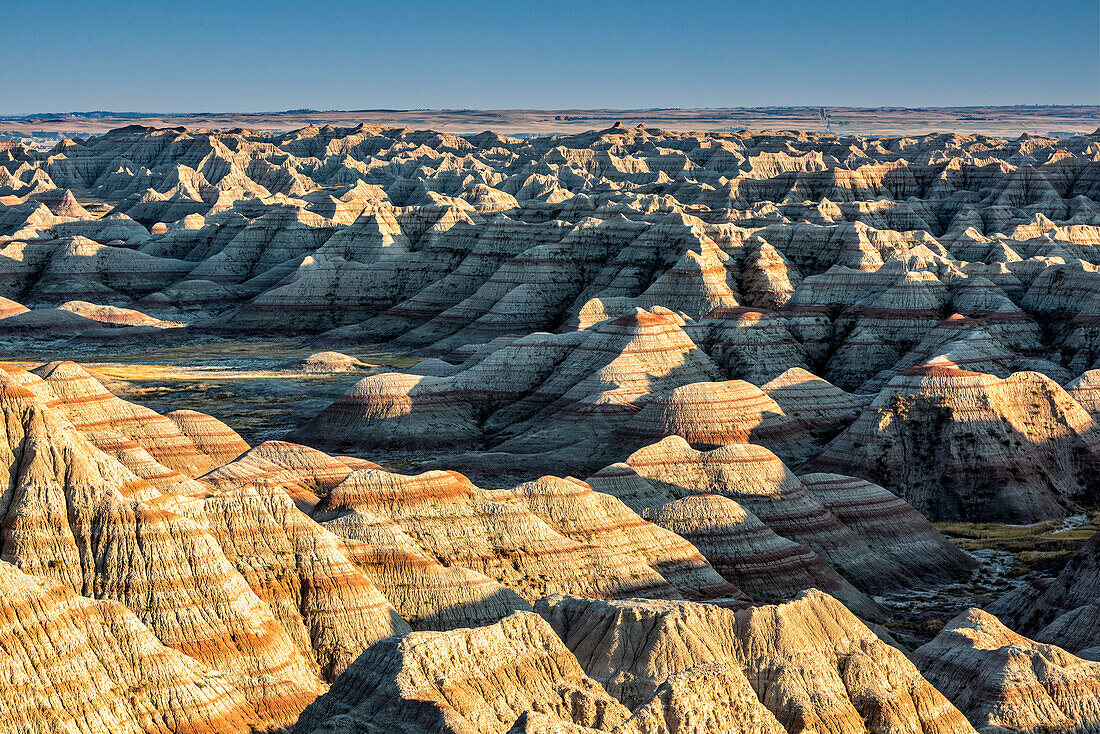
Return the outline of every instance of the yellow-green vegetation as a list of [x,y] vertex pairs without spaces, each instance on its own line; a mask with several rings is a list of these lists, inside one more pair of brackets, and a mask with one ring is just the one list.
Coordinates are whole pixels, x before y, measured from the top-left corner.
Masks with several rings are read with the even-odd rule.
[[[252,444],[270,438],[280,438],[305,423],[372,370],[331,373],[306,373],[293,369],[293,363],[325,349],[298,339],[230,340],[213,339],[127,352],[115,351],[71,356],[116,396],[162,411],[185,408],[207,413],[223,420]],[[372,372],[407,369],[423,359],[406,353],[386,351],[372,344],[340,350],[378,368]],[[30,369],[56,358],[52,353],[30,350],[0,362],[0,366]]]
[[343,352],[365,362],[397,370],[412,367],[420,362],[425,358],[404,353],[386,352],[373,352],[369,350],[360,350],[350,349]]
[[281,361],[304,357],[321,350],[304,345],[298,339],[276,339],[270,340],[208,341],[187,343],[163,348],[144,349],[132,352],[121,352],[95,357],[104,361],[134,363],[176,363],[197,363],[227,360],[261,360],[268,359]]
[[1088,512],[1088,521],[1078,527],[1068,527],[1061,521],[1047,521],[1025,526],[991,523],[935,522],[935,527],[946,535],[961,548],[970,551],[990,549],[1011,553],[1015,561],[1011,572],[1015,575],[1023,575],[1034,572],[1051,572],[1056,570],[1093,535],[1100,531],[1100,512]]

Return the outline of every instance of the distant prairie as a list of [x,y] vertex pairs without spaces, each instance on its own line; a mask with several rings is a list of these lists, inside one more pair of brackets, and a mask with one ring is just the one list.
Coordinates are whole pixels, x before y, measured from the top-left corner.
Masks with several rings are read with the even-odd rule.
[[101,133],[124,125],[139,124],[156,127],[185,126],[191,129],[247,128],[270,131],[286,131],[312,125],[352,126],[361,123],[465,133],[491,130],[508,135],[570,133],[607,127],[615,122],[677,130],[719,131],[752,130],[801,130],[852,135],[898,136],[945,132],[1015,137],[1023,134],[1059,136],[1088,133],[1100,126],[1100,106],[1016,106],[984,107],[871,108],[806,106],[790,107],[672,108],[636,109],[563,109],[555,110],[509,109],[489,110],[467,109],[414,110],[373,109],[333,111],[302,109],[279,112],[240,113],[72,112],[0,117],[0,137],[60,137]]

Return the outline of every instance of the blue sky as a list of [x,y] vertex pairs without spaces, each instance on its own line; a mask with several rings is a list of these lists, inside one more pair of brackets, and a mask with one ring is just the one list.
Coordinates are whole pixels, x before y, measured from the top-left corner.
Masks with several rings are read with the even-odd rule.
[[707,0],[552,2],[332,2],[102,1],[97,3],[0,0],[0,114],[101,109],[121,111],[267,111],[306,107],[321,109],[404,108],[600,108],[799,105],[904,106],[1012,104],[1100,104],[1100,4],[1095,0],[877,0],[743,2]]

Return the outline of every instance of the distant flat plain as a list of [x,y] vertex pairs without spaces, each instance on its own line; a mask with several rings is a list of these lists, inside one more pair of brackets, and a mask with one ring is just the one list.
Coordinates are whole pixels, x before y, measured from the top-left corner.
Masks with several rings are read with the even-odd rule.
[[1023,134],[1063,136],[1090,133],[1100,127],[1100,106],[1028,106],[925,108],[802,107],[757,107],[621,110],[611,109],[511,110],[422,110],[296,111],[255,113],[105,113],[20,116],[0,116],[0,137],[9,138],[98,134],[124,125],[183,126],[193,129],[247,128],[265,131],[287,131],[311,125],[353,126],[361,123],[467,133],[489,130],[508,135],[571,133],[607,127],[617,122],[630,126],[641,124],[673,130],[717,131],[756,130],[798,130],[836,133],[842,135],[893,136],[946,132],[1013,137]]

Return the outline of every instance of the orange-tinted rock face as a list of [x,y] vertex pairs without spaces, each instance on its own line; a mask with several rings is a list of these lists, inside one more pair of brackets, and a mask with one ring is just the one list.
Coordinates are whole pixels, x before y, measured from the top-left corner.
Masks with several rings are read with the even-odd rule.
[[[354,468],[362,468],[357,460],[342,460],[311,448],[287,442],[267,441],[253,448],[236,455],[236,460],[230,461],[201,477],[200,481],[215,488],[276,487],[288,494],[303,511],[310,512],[317,503],[320,497],[327,494],[348,476]],[[189,411],[175,411],[166,416],[179,423],[197,422],[195,418],[186,415],[181,422],[178,415]]]
[[323,688],[310,662],[294,645],[287,631],[234,567],[201,518],[189,518],[185,501],[161,492],[96,447],[54,409],[4,375],[0,405],[5,417],[3,448],[10,486],[4,507],[5,560],[21,570],[90,598],[124,604],[161,644],[187,655],[203,666],[240,677],[236,687],[265,723],[283,724],[293,720],[298,710]]
[[261,726],[265,717],[241,690],[242,678],[213,670],[180,652],[163,645],[146,625],[120,603],[87,599],[62,584],[22,573],[9,563],[0,560],[0,584],[6,613],[0,630],[6,695],[0,705],[0,732],[79,731],[152,732],[186,731],[213,734],[242,732]]
[[[945,607],[985,577],[928,519],[1030,522],[1086,511],[1100,500],[1096,373],[1100,360],[1100,137],[930,135],[882,138],[798,132],[691,133],[629,127],[554,136],[459,135],[396,127],[312,125],[289,133],[131,127],[42,149],[0,143],[0,331],[10,359],[42,359],[33,371],[0,364],[0,453],[9,478],[0,496],[0,732],[381,732],[699,734],[721,731],[805,734],[1094,731],[1100,610],[1097,540],[1087,543],[1054,578],[1029,578],[985,612],[966,612],[914,655],[927,677],[861,622],[900,622],[907,594]],[[92,369],[59,359],[140,359],[262,383],[247,407],[315,416],[252,448],[228,424],[191,409],[161,413],[153,376],[148,408],[115,397]],[[288,384],[295,410],[275,407]]]
[[[872,593],[964,575],[974,565],[907,504],[880,487],[848,477],[824,475],[796,476],[775,455],[754,444],[735,444],[705,452],[697,451],[675,436],[635,452],[623,463],[608,466],[587,479],[596,490],[614,495],[640,514],[690,539],[699,538],[701,552],[714,564],[727,566],[735,584],[745,574],[764,577],[750,586],[763,595],[805,588],[807,573],[847,602],[860,605],[865,614],[875,615],[873,603],[845,586],[849,583]],[[776,574],[783,581],[769,582],[765,577]],[[720,542],[709,538],[713,534],[723,537]],[[830,565],[848,582],[836,577]]]
[[131,440],[147,452],[159,463],[187,477],[197,477],[247,449],[247,444],[229,428],[212,417],[190,417],[174,420],[115,397],[90,374],[71,361],[47,364],[38,370],[53,398],[48,405],[60,412],[94,443],[120,436]]
[[[447,566],[461,566],[493,578],[531,602],[559,590],[572,589],[597,597],[653,596],[659,598],[681,598],[681,594],[654,569],[659,552],[644,546],[640,539],[625,545],[611,534],[601,538],[570,537],[526,507],[526,501],[510,501],[511,497],[480,489],[456,472],[428,472],[411,477],[374,470],[352,472],[316,509],[313,516],[322,521],[338,520],[347,513],[358,512],[380,515],[393,521],[428,557]],[[710,584],[717,585],[722,580],[684,545],[679,552],[712,573]],[[632,513],[622,512],[627,519],[645,528],[646,523],[630,519]],[[574,492],[568,483],[560,490],[567,494]],[[571,502],[567,495],[557,501]]]

